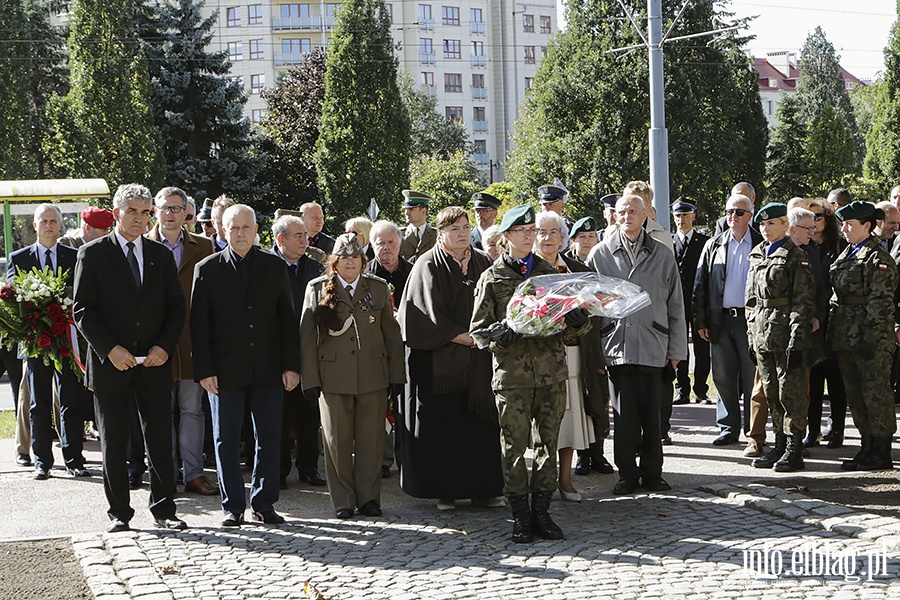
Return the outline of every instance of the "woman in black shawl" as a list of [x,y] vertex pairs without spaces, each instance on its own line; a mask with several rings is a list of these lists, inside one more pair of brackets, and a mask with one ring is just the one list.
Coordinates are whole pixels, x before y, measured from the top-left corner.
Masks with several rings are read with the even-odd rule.
[[492,262],[486,254],[470,246],[470,226],[466,210],[448,206],[437,215],[438,244],[416,261],[406,284],[398,313],[404,339],[410,351],[408,363],[409,384],[395,423],[402,490],[414,497],[439,499],[438,508],[444,510],[455,508],[457,499],[472,499],[474,506],[505,506],[499,497],[503,487],[499,426],[491,381],[491,354],[485,350],[478,350],[468,332],[474,301],[475,283]]

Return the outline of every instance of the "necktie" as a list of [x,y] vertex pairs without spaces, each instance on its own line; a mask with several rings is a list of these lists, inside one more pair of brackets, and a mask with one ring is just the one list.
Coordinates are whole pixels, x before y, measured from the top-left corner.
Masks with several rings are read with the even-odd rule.
[[49,269],[52,273],[54,270],[54,266],[52,260],[52,256],[51,252],[48,248],[45,253],[45,268],[49,268]]
[[348,284],[345,288],[346,291],[351,298],[352,300],[353,292],[353,286]]
[[420,233],[418,228],[416,228],[415,231],[416,241],[417,239],[417,245],[420,241],[421,243],[421,238]]
[[128,242],[126,245],[128,249],[127,258],[136,285],[140,290],[141,284],[140,268],[134,251],[135,246],[133,242]]

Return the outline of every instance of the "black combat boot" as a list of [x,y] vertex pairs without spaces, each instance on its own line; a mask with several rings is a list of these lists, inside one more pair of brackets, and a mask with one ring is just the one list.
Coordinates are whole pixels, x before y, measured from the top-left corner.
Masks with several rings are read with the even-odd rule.
[[577,453],[578,459],[574,471],[578,475],[589,475],[591,470],[591,457],[590,450],[578,450]]
[[852,471],[863,470],[860,466],[860,464],[865,463],[873,449],[873,440],[872,436],[866,435],[861,435],[861,448],[854,458],[850,460],[843,461],[841,467],[844,470]]
[[782,432],[775,432],[775,443],[772,449],[760,457],[756,458],[751,461],[751,465],[755,468],[764,468],[771,469],[778,460],[784,455],[787,445],[787,436]]
[[893,468],[891,453],[891,445],[892,439],[889,435],[888,437],[872,437],[872,449],[869,455],[864,460],[857,463],[858,470],[876,471],[877,470],[888,470]]
[[529,507],[529,502],[528,495],[509,495],[507,498],[512,511],[513,521],[513,531],[512,540],[516,543],[530,543],[533,541],[532,534],[532,519]]
[[563,531],[552,521],[548,511],[554,491],[548,491],[546,492],[532,492],[532,498],[531,525],[535,534],[544,539],[553,540],[564,539]]
[[802,433],[794,433],[786,439],[786,449],[784,454],[774,463],[773,467],[774,471],[781,472],[791,472],[803,469],[805,466],[802,456],[803,444],[803,434]]

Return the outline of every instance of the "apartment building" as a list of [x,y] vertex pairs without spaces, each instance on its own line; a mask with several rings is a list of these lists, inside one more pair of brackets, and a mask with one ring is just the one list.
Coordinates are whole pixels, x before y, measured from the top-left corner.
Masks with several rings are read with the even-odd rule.
[[[513,0],[388,1],[399,68],[404,69],[437,100],[438,109],[449,118],[464,122],[475,149],[472,159],[495,180],[504,179],[503,163],[510,148],[510,139],[519,105],[523,102],[558,24],[556,1],[518,2]],[[263,88],[274,86],[279,73],[304,61],[307,54],[318,46],[327,49],[334,31],[335,14],[342,3],[310,0],[304,3],[275,1],[256,3],[252,0],[208,0],[203,10],[207,16],[218,10],[218,26],[213,35],[212,48],[227,51],[232,63],[232,75],[242,79],[250,97],[244,111],[253,122],[259,122],[267,108],[260,94]]]

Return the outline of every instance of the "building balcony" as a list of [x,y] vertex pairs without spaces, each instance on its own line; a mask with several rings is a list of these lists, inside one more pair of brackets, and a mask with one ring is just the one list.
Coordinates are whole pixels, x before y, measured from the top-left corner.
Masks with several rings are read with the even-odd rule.
[[436,97],[437,95],[437,88],[434,86],[425,86],[425,90],[427,95],[431,97]]
[[486,56],[480,55],[473,55],[471,58],[472,67],[481,68],[486,67]]
[[420,51],[420,64],[435,64],[435,52],[424,52]]
[[480,153],[473,153],[473,161],[478,165],[488,165],[490,161],[490,156],[484,152],[484,154]]
[[479,87],[472,87],[473,100],[487,100],[487,88]]
[[274,59],[274,63],[276,67],[300,65],[306,62],[308,55],[306,52],[292,52],[290,53],[276,53]]
[[488,124],[487,120],[476,120],[472,122],[472,128],[473,132],[478,133],[488,132]]
[[471,33],[476,34],[485,34],[486,30],[486,23],[483,21],[474,21],[470,23],[471,29]]
[[273,17],[272,22],[273,30],[277,31],[300,30],[320,30],[322,26],[322,19],[318,16],[300,16],[296,17]]
[[435,25],[434,19],[427,19],[418,22],[420,31],[434,31]]
[[336,24],[336,20],[334,16],[325,16],[323,20],[325,29],[330,30],[334,28]]

